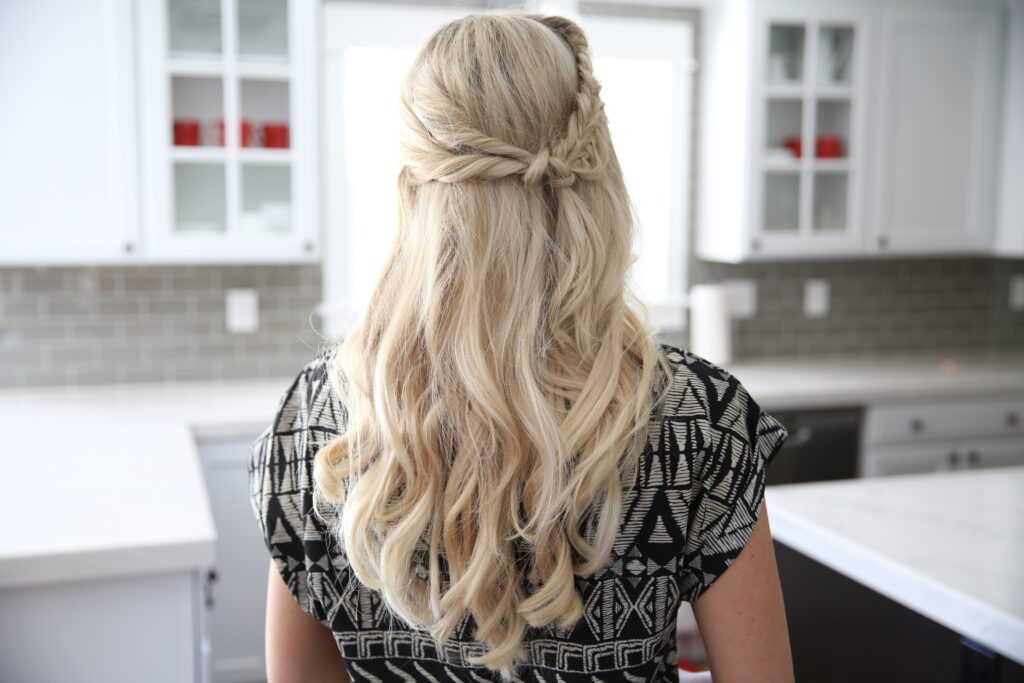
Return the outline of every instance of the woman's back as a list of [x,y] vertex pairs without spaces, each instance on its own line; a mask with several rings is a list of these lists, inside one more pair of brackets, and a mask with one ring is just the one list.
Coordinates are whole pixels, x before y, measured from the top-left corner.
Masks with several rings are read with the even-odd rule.
[[[693,602],[732,564],[751,536],[764,494],[764,469],[788,435],[782,425],[758,406],[735,376],[683,349],[661,344],[672,371],[663,405],[651,413],[647,442],[640,454],[632,483],[625,491],[610,563],[589,576],[574,577],[584,613],[572,628],[528,628],[522,642],[530,662],[519,670],[517,681],[678,681],[675,650],[676,614],[681,601]],[[301,609],[331,630],[353,681],[501,681],[492,669],[468,664],[467,658],[484,654],[484,647],[473,639],[474,621],[467,612],[443,647],[438,647],[428,632],[414,629],[389,612],[380,595],[357,580],[340,545],[314,511],[312,469],[317,450],[346,429],[347,414],[327,374],[336,347],[325,346],[300,372],[282,398],[276,417],[254,444],[249,465],[251,502],[275,565]],[[590,540],[593,530],[586,522],[579,531]],[[415,573],[425,577],[427,569],[422,562]]]

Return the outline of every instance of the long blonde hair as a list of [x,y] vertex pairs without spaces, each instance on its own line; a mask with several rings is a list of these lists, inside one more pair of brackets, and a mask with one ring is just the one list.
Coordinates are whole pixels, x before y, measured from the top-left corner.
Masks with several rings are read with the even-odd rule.
[[[513,10],[468,15],[439,27],[421,48],[403,84],[399,224],[395,242],[360,323],[338,346],[330,379],[346,410],[347,429],[317,452],[314,469],[316,508],[326,501],[337,513],[330,522],[359,581],[380,593],[393,613],[444,643],[468,611],[477,626],[473,636],[490,650],[470,660],[512,678],[515,666],[528,659],[522,641],[526,627],[573,626],[583,613],[573,576],[587,576],[608,563],[619,524],[622,492],[632,481],[654,407],[662,402],[656,366],[671,374],[668,362],[646,328],[647,309],[630,290],[626,279],[633,257],[634,213],[613,148],[585,34],[573,20]],[[591,541],[579,533],[590,522]]]

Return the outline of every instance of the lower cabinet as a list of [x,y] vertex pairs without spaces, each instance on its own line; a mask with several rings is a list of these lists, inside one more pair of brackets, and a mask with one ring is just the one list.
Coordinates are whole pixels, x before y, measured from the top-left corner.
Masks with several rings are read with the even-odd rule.
[[198,447],[217,533],[216,559],[207,610],[210,642],[210,683],[251,683],[265,680],[264,633],[269,556],[260,534],[249,500],[247,465],[252,443],[259,434],[254,433],[250,436],[198,440]]
[[863,426],[860,471],[861,476],[880,476],[1010,466],[1024,466],[1024,396],[1008,395],[967,399],[891,404],[871,406],[867,409]]
[[0,680],[22,683],[45,683],[71,681],[101,681],[105,683],[205,683],[209,680],[206,659],[205,568],[180,571],[62,582],[63,583],[0,589]]
[[937,442],[924,445],[912,445],[878,446],[865,451],[862,460],[862,476],[878,476],[1010,466],[1024,465],[1024,443],[1017,439],[977,439],[963,442]]

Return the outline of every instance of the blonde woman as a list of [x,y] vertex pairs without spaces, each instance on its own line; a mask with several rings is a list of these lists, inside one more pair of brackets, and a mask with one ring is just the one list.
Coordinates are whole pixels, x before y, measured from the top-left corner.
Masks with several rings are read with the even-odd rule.
[[646,331],[645,310],[625,285],[634,232],[633,213],[609,133],[585,35],[576,23],[561,17],[505,10],[467,16],[441,26],[420,49],[402,88],[402,159],[398,234],[363,318],[347,338],[323,345],[283,395],[276,417],[254,444],[250,465],[251,500],[271,555],[266,630],[268,679],[276,681],[676,681],[675,623],[681,601],[693,603],[716,683],[793,680],[783,605],[763,499],[765,468],[788,434],[728,372],[684,350],[658,342]]

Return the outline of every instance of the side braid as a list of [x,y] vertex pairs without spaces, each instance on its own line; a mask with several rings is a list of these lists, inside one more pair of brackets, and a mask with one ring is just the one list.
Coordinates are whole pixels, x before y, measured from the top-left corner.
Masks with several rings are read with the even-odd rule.
[[[572,187],[578,177],[591,182],[601,177],[608,162],[608,150],[604,137],[594,133],[604,122],[604,106],[599,96],[601,87],[594,76],[586,37],[576,24],[562,17],[531,14],[526,16],[541,23],[558,34],[568,45],[574,56],[578,83],[574,106],[560,140],[533,153],[481,132],[469,123],[469,118],[442,90],[430,89],[402,101],[402,115],[406,125],[402,145],[408,172],[406,177],[415,184],[431,182],[459,183],[521,175],[525,185],[538,185],[545,181],[554,188]],[[426,112],[443,112],[443,116],[430,116]]]

